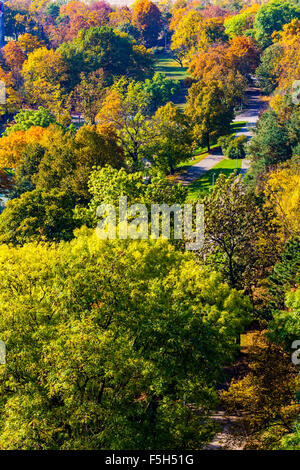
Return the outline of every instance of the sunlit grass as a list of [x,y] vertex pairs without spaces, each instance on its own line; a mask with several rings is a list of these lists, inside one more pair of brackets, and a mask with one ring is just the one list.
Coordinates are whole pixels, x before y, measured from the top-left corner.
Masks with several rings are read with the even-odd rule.
[[208,156],[208,152],[206,151],[199,151],[201,152],[197,152],[197,153],[194,157],[184,161],[178,164],[177,169],[182,170],[180,171],[185,170],[190,166],[194,165],[198,163]]
[[163,73],[167,76],[165,77],[175,80],[184,80],[188,75],[187,71],[187,67],[181,67],[173,58],[166,54],[162,54],[158,59],[155,69],[158,72]]
[[187,92],[183,82],[188,76],[187,67],[182,67],[171,57],[166,53],[159,56],[156,66],[155,71],[165,74],[166,77],[172,80],[176,80],[180,82],[181,86],[179,91],[176,96],[173,97],[173,101],[182,112],[183,112],[186,105],[186,94]]
[[188,192],[187,200],[192,201],[197,199],[206,194],[211,190],[213,185],[213,181],[216,181],[219,175],[223,174],[227,177],[233,172],[241,169],[242,159],[231,159],[225,158],[211,169],[205,172],[205,174],[195,181],[189,185]]
[[[178,164],[177,169],[181,172],[189,167],[198,163],[208,156],[207,148],[200,148],[202,147],[195,149],[195,156]],[[231,124],[231,128],[232,130],[231,135],[235,135],[239,130],[246,126],[247,123],[245,121],[241,121],[239,122],[235,122]],[[212,150],[218,147],[218,146],[219,145],[215,144],[211,146],[211,150]]]

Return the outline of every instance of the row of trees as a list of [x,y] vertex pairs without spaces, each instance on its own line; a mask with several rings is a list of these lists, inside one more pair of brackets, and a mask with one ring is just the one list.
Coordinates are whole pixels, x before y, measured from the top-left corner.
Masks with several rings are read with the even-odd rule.
[[155,45],[163,26],[163,13],[155,4],[148,0],[143,0],[137,3],[131,11],[128,7],[123,7],[112,10],[111,6],[104,1],[94,1],[86,2],[74,0],[70,1],[34,0],[29,1],[23,0],[13,1],[9,0],[5,2],[6,32],[7,36],[15,40],[26,32],[32,32],[46,40],[56,47],[63,42],[70,42],[75,39],[80,30],[85,30],[95,27],[110,25],[141,40],[148,47]]

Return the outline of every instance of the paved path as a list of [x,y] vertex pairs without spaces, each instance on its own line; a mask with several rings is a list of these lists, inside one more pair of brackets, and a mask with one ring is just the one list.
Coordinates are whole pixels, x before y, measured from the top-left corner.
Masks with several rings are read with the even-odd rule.
[[[243,121],[247,123],[245,127],[241,128],[237,133],[236,136],[245,135],[250,141],[252,134],[251,127],[255,127],[259,118],[260,114],[266,109],[267,105],[262,99],[262,95],[260,89],[257,87],[252,87],[247,91],[247,95],[248,105],[247,109],[235,117],[234,122]],[[249,169],[250,165],[250,161],[246,159],[242,160],[241,172],[244,174]]]
[[216,412],[211,416],[214,421],[218,423],[221,427],[220,433],[217,433],[213,440],[203,450],[243,450],[245,446],[246,442],[246,437],[242,435],[237,433],[235,429],[235,425],[240,421],[240,417],[236,416],[230,416],[225,414],[225,412],[220,410]]
[[[251,87],[246,91],[248,105],[246,110],[236,116],[233,122],[245,121],[246,125],[237,132],[236,136],[246,135],[249,140],[252,134],[247,127],[255,127],[261,112],[265,109],[266,105],[262,98],[261,91],[256,87]],[[178,180],[182,185],[187,186],[202,176],[207,171],[213,168],[218,163],[222,161],[225,157],[219,147],[211,152],[208,156],[196,164],[191,166],[183,173],[179,176]],[[249,161],[245,159],[242,162],[242,173],[246,172],[250,165]]]
[[205,158],[201,161],[190,167],[183,173],[179,176],[178,180],[184,187],[190,184],[194,181],[201,177],[204,173],[214,167],[218,163],[224,159],[224,156],[220,150],[221,149],[216,149],[216,152],[210,154]]

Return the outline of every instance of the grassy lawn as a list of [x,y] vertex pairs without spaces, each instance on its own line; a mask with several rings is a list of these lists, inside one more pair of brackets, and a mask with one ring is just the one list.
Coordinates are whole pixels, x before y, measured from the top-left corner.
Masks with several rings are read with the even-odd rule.
[[163,73],[165,74],[167,78],[175,80],[183,80],[188,76],[187,71],[187,67],[180,67],[180,65],[171,57],[167,54],[161,54],[158,59],[155,69],[158,72]]
[[[224,158],[224,159],[212,168],[212,169],[207,171],[204,175],[192,183],[189,187],[187,199],[188,201],[192,201],[198,198],[202,195],[208,193],[212,187],[214,178],[215,182],[221,173],[228,176],[234,171],[236,171],[237,165],[237,160]],[[240,169],[242,164],[242,159],[238,159],[238,169]]]
[[[181,172],[185,170],[190,166],[196,164],[208,156],[207,148],[197,148],[195,152],[195,154],[194,159],[190,159],[182,162],[178,164],[177,169]],[[247,123],[244,121],[240,121],[242,122],[235,122],[231,124],[232,132],[231,134],[234,135],[242,128],[246,126]],[[219,145],[215,144],[211,146],[211,149],[217,148],[218,146]]]
[[202,153],[198,153],[192,158],[188,160],[186,160],[178,164],[177,169],[181,171],[183,171],[187,169],[189,167],[201,161],[208,156],[208,152],[203,151]]
[[179,92],[173,99],[174,102],[182,112],[185,108],[186,102],[186,90],[184,86],[183,80],[188,76],[187,71],[187,67],[182,67],[171,57],[167,54],[162,54],[158,56],[158,60],[155,69],[155,71],[165,74],[168,79],[177,80],[181,83],[181,87]]
[[236,121],[238,122],[234,122],[231,124],[232,132],[233,136],[235,134],[243,128],[247,126],[249,124],[245,121]]

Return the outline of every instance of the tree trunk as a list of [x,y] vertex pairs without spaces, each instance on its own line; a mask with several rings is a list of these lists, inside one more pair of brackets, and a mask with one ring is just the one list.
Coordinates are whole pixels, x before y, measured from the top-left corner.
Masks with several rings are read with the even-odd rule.
[[229,256],[229,274],[231,287],[234,288],[236,283],[233,270],[233,261],[232,256]]

